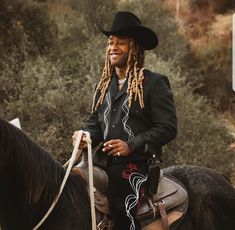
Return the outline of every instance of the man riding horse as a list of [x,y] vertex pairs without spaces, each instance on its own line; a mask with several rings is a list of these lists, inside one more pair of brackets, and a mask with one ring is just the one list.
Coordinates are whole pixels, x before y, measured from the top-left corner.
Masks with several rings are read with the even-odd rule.
[[[111,29],[109,31],[101,30],[108,38],[105,64],[102,75],[96,87],[93,100],[92,113],[85,125],[84,130],[89,131],[91,135],[92,143],[93,147],[98,146],[99,143],[103,143],[101,148],[93,155],[93,162],[105,170],[109,178],[108,196],[110,203],[110,210],[114,224],[114,229],[141,229],[140,225],[135,217],[137,210],[143,200],[150,194],[156,193],[157,188],[155,184],[159,170],[158,162],[162,160],[162,146],[175,138],[177,131],[177,122],[175,108],[170,84],[166,76],[152,72],[144,68],[144,50],[150,50],[155,48],[158,44],[158,39],[156,34],[150,29],[144,26],[136,15],[129,12],[118,12],[115,16]],[[82,149],[86,149],[86,144],[83,140],[78,148]],[[72,137],[74,141],[77,136],[77,130]]]

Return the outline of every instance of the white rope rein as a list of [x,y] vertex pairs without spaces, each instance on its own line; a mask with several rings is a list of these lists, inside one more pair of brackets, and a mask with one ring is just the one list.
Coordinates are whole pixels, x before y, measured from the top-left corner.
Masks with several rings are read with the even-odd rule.
[[43,218],[41,220],[33,229],[33,230],[37,230],[44,222],[48,217],[54,208],[57,202],[61,195],[64,188],[69,175],[74,164],[80,156],[82,151],[78,148],[80,144],[80,143],[84,133],[86,136],[83,140],[87,142],[88,153],[88,157],[89,175],[89,189],[91,206],[92,226],[92,230],[96,230],[96,221],[95,212],[94,197],[93,176],[92,154],[91,141],[89,132],[86,132],[82,130],[81,129],[78,133],[75,143],[71,158],[65,163],[64,167],[66,168],[68,164],[68,166],[67,170],[61,185],[58,193],[50,207]]
[[91,210],[92,226],[92,230],[96,230],[96,217],[95,206],[94,191],[95,193],[93,178],[93,170],[92,153],[92,149],[91,144],[90,133],[88,132],[84,132],[84,135],[85,133],[87,139],[87,143],[89,143],[87,149],[88,147],[88,168],[89,184],[89,188],[90,202]]

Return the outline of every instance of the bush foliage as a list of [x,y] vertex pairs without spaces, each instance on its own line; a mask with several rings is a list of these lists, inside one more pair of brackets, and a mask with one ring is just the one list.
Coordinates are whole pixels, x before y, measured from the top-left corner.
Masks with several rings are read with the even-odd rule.
[[174,94],[174,98],[176,106],[178,121],[178,131],[177,138],[166,146],[165,151],[165,165],[182,164],[200,165],[209,167],[228,173],[230,173],[234,165],[234,151],[228,147],[234,142],[234,139],[225,126],[216,118],[207,102],[205,98],[193,94],[193,87],[188,83],[186,81],[179,68],[176,67],[174,61],[165,62],[154,55],[147,56],[147,61],[149,64],[149,68],[164,74],[169,77]]
[[92,97],[94,85],[102,72],[105,50],[106,38],[97,31],[98,25],[108,26],[107,22],[111,20],[113,13],[118,10],[129,10],[135,12],[142,20],[159,34],[160,44],[158,48],[147,55],[146,65],[151,69],[165,74],[170,77],[175,97],[179,122],[179,130],[177,139],[168,145],[165,149],[165,164],[197,164],[209,166],[227,172],[231,169],[230,161],[232,152],[228,147],[232,140],[228,132],[213,115],[205,99],[192,93],[194,89],[190,84],[186,84],[180,67],[186,58],[190,55],[187,44],[177,32],[177,27],[169,13],[160,5],[160,1],[130,1],[123,3],[108,0],[98,1],[75,1],[71,0],[59,1],[7,0],[0,3],[0,16],[2,20],[2,25],[0,41],[0,80],[1,84],[0,93],[0,115],[9,120],[19,116],[23,128],[33,139],[54,154],[57,159],[64,161],[68,158],[72,149],[71,138],[73,131],[81,128],[90,111]]

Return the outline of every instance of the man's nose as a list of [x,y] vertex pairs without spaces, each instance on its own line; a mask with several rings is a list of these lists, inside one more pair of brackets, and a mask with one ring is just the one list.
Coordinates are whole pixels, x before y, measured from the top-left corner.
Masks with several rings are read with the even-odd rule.
[[114,42],[111,46],[110,49],[114,50],[118,48],[118,43]]

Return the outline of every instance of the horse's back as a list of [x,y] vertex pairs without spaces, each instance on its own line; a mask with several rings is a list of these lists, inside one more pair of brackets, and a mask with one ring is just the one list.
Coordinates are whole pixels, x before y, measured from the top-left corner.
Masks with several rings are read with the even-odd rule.
[[188,211],[180,229],[187,229],[183,225],[189,225],[188,230],[194,229],[195,230],[209,230],[235,230],[235,190],[227,178],[222,174],[212,169],[196,166],[171,166],[171,167],[164,169],[164,173],[169,174],[175,177],[181,181],[187,189],[189,194],[189,206]]
[[164,173],[167,173],[175,177],[181,181],[187,188],[193,188],[193,191],[198,192],[202,192],[203,194],[209,192],[217,193],[229,191],[233,194],[235,191],[229,180],[226,176],[221,173],[220,173],[213,169],[199,166],[185,165],[181,166],[173,166],[163,169]]

